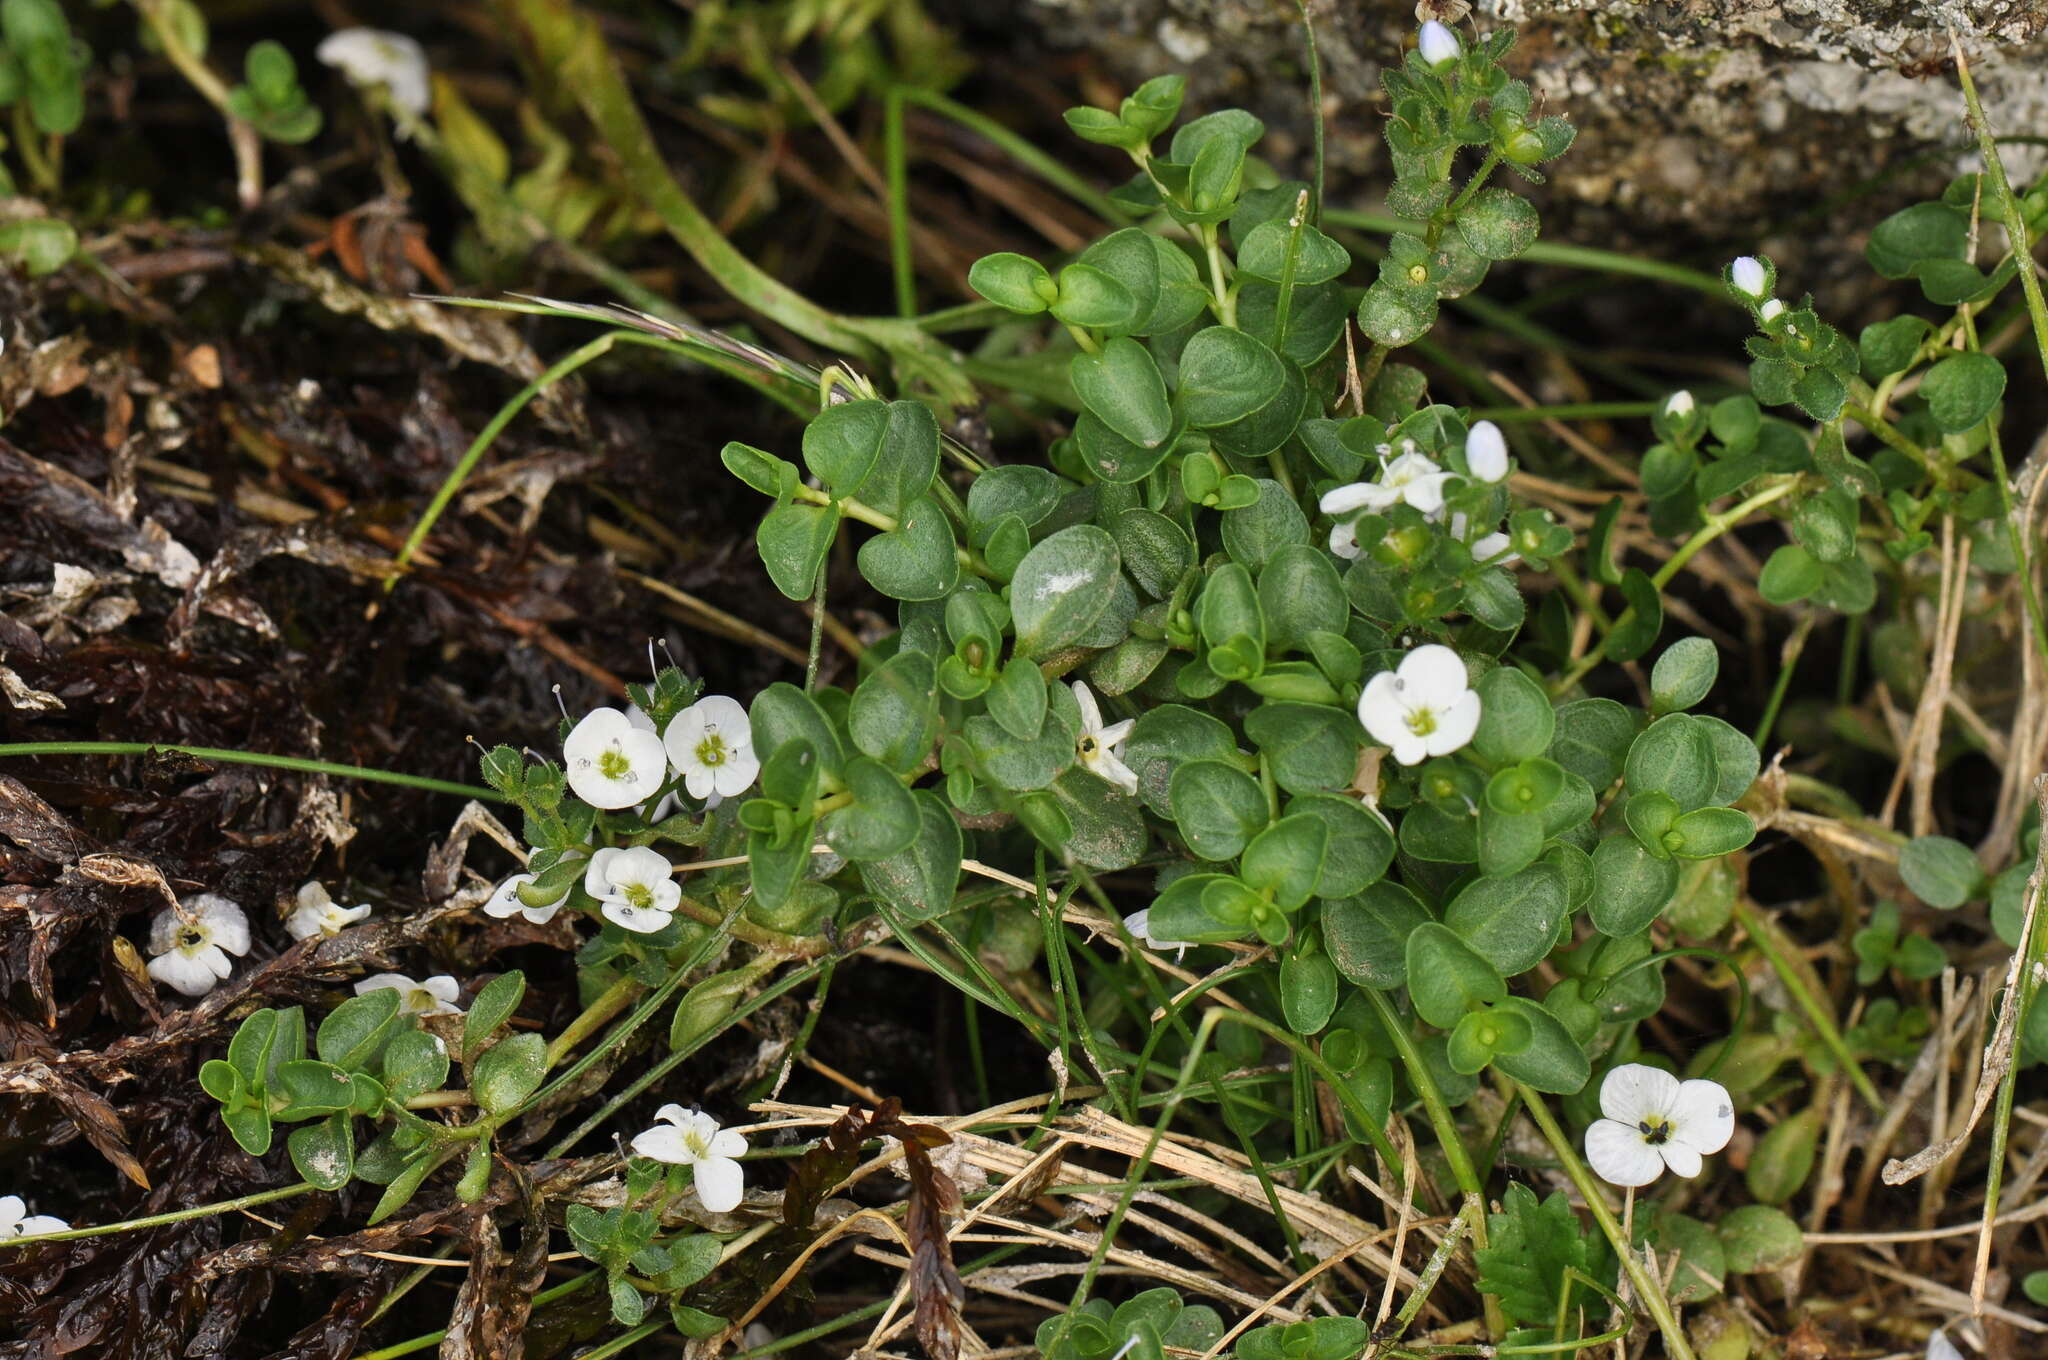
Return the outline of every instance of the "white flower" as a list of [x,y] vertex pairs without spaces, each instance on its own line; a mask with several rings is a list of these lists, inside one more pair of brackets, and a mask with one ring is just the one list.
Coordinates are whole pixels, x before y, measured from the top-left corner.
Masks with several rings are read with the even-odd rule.
[[1767,323],[1774,319],[1785,311],[1785,305],[1778,299],[1772,298],[1763,303],[1759,311],[1760,319]]
[[399,973],[383,973],[364,978],[354,984],[354,992],[359,996],[378,989],[394,989],[400,994],[400,1013],[415,1015],[460,1014],[461,1010],[455,1003],[460,991],[460,984],[450,975],[439,975],[418,981]]
[[1497,531],[1480,538],[1469,545],[1469,550],[1475,562],[1486,563],[1490,565],[1507,566],[1519,561],[1519,554],[1510,552],[1503,556],[1498,556],[1509,548],[1512,541],[1508,533]]
[[743,1191],[743,1172],[737,1158],[748,1150],[745,1138],[737,1132],[721,1130],[712,1115],[667,1103],[657,1113],[658,1124],[631,1139],[633,1153],[669,1164],[692,1166],[697,1195],[706,1210],[720,1213],[729,1212],[739,1204]]
[[1149,907],[1123,917],[1123,924],[1135,940],[1154,952],[1163,952],[1168,949],[1174,949],[1177,961],[1184,957],[1188,943],[1158,936],[1152,933],[1149,926]]
[[1664,407],[1664,414],[1681,419],[1690,416],[1695,408],[1694,398],[1689,390],[1681,390],[1671,394]]
[[1684,1179],[1700,1174],[1703,1156],[1720,1151],[1733,1135],[1734,1121],[1731,1096],[1718,1082],[1680,1079],[1660,1069],[1640,1064],[1624,1064],[1609,1071],[1601,1086],[1600,1105],[1604,1118],[1594,1121],[1587,1130],[1585,1143],[1588,1162],[1601,1178],[1617,1186],[1638,1187],[1652,1183],[1667,1168]]
[[1076,741],[1077,756],[1083,768],[1132,794],[1138,791],[1138,777],[1119,759],[1116,749],[1129,735],[1136,722],[1129,719],[1104,727],[1099,706],[1088,685],[1077,681],[1071,687],[1081,714],[1083,729]]
[[1450,476],[1425,454],[1411,450],[1402,453],[1386,465],[1379,480],[1357,482],[1335,488],[1321,497],[1320,508],[1327,515],[1342,515],[1361,508],[1378,511],[1403,501],[1428,515],[1440,510],[1444,503],[1443,486]]
[[1474,424],[1468,435],[1464,450],[1468,468],[1477,480],[1491,483],[1503,480],[1507,475],[1509,468],[1508,450],[1500,430],[1493,422],[1482,420]]
[[370,904],[361,904],[355,907],[344,907],[334,902],[325,887],[316,880],[301,886],[296,895],[296,906],[286,923],[287,932],[295,939],[305,939],[313,936],[332,937],[348,926],[369,916],[372,910]]
[[1461,53],[1461,44],[1453,31],[1441,22],[1430,20],[1422,24],[1419,34],[1419,52],[1424,62],[1432,68],[1438,68],[1450,62],[1457,60]]
[[1966,1360],[1963,1352],[1946,1333],[1945,1329],[1936,1329],[1929,1337],[1925,1351],[1925,1360]]
[[1730,279],[1737,290],[1755,299],[1764,297],[1768,281],[1764,266],[1756,257],[1742,256],[1733,260],[1730,266]]
[[578,797],[595,808],[610,809],[629,807],[653,796],[667,777],[667,761],[662,739],[653,732],[635,727],[628,715],[614,708],[599,708],[590,712],[573,728],[563,746],[568,784]]
[[49,1215],[27,1215],[24,1199],[14,1195],[0,1196],[0,1240],[65,1231],[71,1226],[67,1221]]
[[383,85],[394,105],[417,117],[425,114],[431,103],[429,68],[424,50],[418,42],[405,34],[364,27],[355,27],[332,32],[317,48],[317,58],[324,64],[339,69],[351,83],[360,87]]
[[713,695],[705,697],[672,719],[663,741],[668,758],[683,776],[688,793],[698,799],[733,797],[748,788],[759,773],[760,761],[753,751],[750,721],[744,707],[731,697]]
[[1407,653],[1396,671],[1378,673],[1367,683],[1358,704],[1359,719],[1374,740],[1391,748],[1396,759],[1403,765],[1414,765],[1427,758],[1457,751],[1472,739],[1481,715],[1481,698],[1469,688],[1465,664],[1450,647],[1427,643]]
[[625,929],[638,933],[654,933],[668,926],[681,897],[680,887],[672,879],[673,866],[659,852],[643,847],[599,849],[592,857],[583,884],[589,895],[598,900],[604,917]]
[[1333,525],[1329,535],[1328,544],[1330,551],[1337,556],[1349,560],[1358,558],[1362,552],[1358,539],[1355,525],[1347,521],[1340,521]]
[[499,884],[482,908],[486,914],[497,919],[507,919],[515,915],[521,915],[533,925],[545,925],[560,909],[561,899],[542,907],[530,907],[518,894],[518,889],[537,878],[533,873],[519,873]]
[[247,919],[239,905],[215,893],[202,893],[183,900],[178,908],[166,908],[154,918],[148,942],[153,957],[146,970],[152,978],[191,998],[205,995],[232,973],[229,955],[246,955],[251,942]]

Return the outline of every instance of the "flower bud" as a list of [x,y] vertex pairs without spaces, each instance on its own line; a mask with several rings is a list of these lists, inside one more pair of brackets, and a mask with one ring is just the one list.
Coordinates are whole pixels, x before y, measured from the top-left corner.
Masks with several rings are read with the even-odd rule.
[[1433,69],[1439,69],[1459,58],[1462,51],[1461,44],[1452,30],[1439,21],[1431,20],[1422,24],[1419,35],[1419,52],[1424,62]]
[[1505,158],[1515,164],[1529,166],[1540,163],[1546,156],[1546,148],[1543,138],[1531,128],[1524,127],[1507,137],[1500,150]]
[[1688,390],[1681,390],[1672,394],[1667,400],[1664,409],[1666,415],[1682,419],[1690,416],[1695,408],[1694,398]]
[[1756,257],[1744,256],[1735,259],[1728,268],[1731,284],[1740,292],[1752,298],[1761,299],[1765,294],[1768,284],[1765,267]]
[[1498,482],[1506,477],[1509,467],[1509,455],[1501,431],[1493,422],[1482,420],[1474,425],[1468,435],[1464,450],[1467,465],[1473,477],[1489,483]]
[[1785,311],[1785,306],[1780,300],[1773,298],[1764,302],[1758,313],[1762,321],[1768,322],[1774,319]]

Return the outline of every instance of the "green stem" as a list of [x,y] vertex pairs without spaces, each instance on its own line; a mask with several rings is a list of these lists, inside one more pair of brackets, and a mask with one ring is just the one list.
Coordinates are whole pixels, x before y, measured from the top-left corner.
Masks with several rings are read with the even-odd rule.
[[1663,1336],[1670,1360],[1694,1360],[1693,1351],[1672,1305],[1659,1281],[1645,1269],[1632,1243],[1627,1240],[1586,1165],[1547,1108],[1539,1094],[1515,1082],[1528,1111],[1546,1137],[1602,1231],[1618,1254],[1636,1295],[1656,1323]]
[[493,789],[396,772],[267,753],[169,743],[93,741],[54,741],[0,744],[0,758],[53,755],[133,756],[169,752],[222,763],[238,764],[378,782],[494,802],[510,801]]
[[1881,1114],[1887,1109],[1886,1102],[1860,1067],[1842,1035],[1829,1008],[1824,1005],[1792,961],[1792,945],[1752,903],[1738,899],[1733,913],[1780,979],[1825,1046],[1872,1109]]
[[[822,489],[799,485],[794,496],[811,504],[836,506],[842,515],[886,533],[897,531],[901,524],[897,519],[852,497],[839,498]],[[997,579],[993,569],[977,554],[957,544],[955,548],[956,558],[962,567],[987,579]]]
[[[1646,278],[1687,288],[1719,300],[1726,296],[1724,283],[1715,275],[1658,260],[1643,259],[1611,251],[1538,240],[1516,258],[1527,263],[1559,265],[1626,276]],[[1413,224],[1391,214],[1325,208],[1324,217],[1328,223],[1383,235],[1412,231]]]
[[44,155],[41,134],[31,122],[27,100],[16,103],[13,118],[15,143],[32,183],[46,195],[56,196],[61,190],[60,176],[52,162]]
[[99,1236],[136,1231],[233,1212],[305,1194],[316,1188],[309,1183],[302,1182],[294,1185],[266,1190],[228,1200],[113,1223],[66,1229],[54,1232],[5,1238],[0,1238],[0,1247],[16,1247],[48,1242],[82,1240]]
[[[1925,449],[1908,438],[1893,425],[1876,414],[1867,399],[1846,403],[1841,414],[1862,426],[1887,446],[1911,459],[1939,483],[1945,485],[1954,470],[1939,461]],[[1872,395],[1859,378],[1854,388],[1862,398]]]
[[645,984],[629,977],[622,977],[614,982],[578,1015],[547,1046],[545,1067],[551,1069],[560,1062],[584,1040],[626,1008],[645,988]]
[[1214,225],[1203,224],[1197,226],[1198,236],[1203,247],[1210,272],[1213,309],[1219,323],[1233,328],[1237,327],[1235,299],[1227,287],[1219,233]]
[[[437,1346],[447,1337],[446,1329],[415,1337],[400,1343],[373,1351],[357,1353],[355,1360],[392,1360]],[[601,1272],[589,1271],[534,1295],[531,1306],[536,1309],[584,1288],[601,1277]]]
[[916,290],[907,185],[908,161],[904,121],[904,97],[900,87],[892,87],[884,97],[884,171],[888,192],[889,235],[891,262],[899,317],[913,318],[917,315]]
[[[1997,415],[1996,410],[1984,420],[2002,515],[2016,563],[2015,583],[2022,599],[2024,611],[2030,623],[2037,649],[2044,658],[2048,658],[2048,628],[2044,628],[2042,613],[2033,586],[2033,575],[2027,547],[2027,539],[2013,501],[2012,489],[2002,445]],[[1982,352],[1975,324],[1964,314],[1963,327],[1968,347],[1972,352]]]
[[[2048,375],[2048,307],[2033,265],[2032,247],[2022,206],[2012,189],[1996,142],[1984,113],[1969,66],[1958,45],[1956,52],[1958,75],[1993,194],[2003,214],[2003,222],[2016,263],[2022,291],[2044,373]],[[2002,470],[1999,477],[2003,488],[2004,480]]]
[[1818,617],[1816,613],[1808,612],[1802,616],[1780,653],[1778,673],[1765,709],[1754,734],[1753,741],[1760,751],[1765,749],[1772,729],[1789,690],[1790,683],[1808,637]]
[[1047,182],[1110,223],[1121,225],[1129,221],[1131,215],[1085,180],[1024,137],[992,119],[933,90],[900,86],[897,92],[905,102],[917,104],[939,114],[977,134]]

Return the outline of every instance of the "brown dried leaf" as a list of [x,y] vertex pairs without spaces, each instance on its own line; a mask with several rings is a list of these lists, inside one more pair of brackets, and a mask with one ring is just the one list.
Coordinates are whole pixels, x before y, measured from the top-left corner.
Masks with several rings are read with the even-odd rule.
[[0,835],[12,840],[31,856],[49,863],[67,864],[76,858],[85,845],[84,837],[52,807],[19,780],[7,775],[0,775]]

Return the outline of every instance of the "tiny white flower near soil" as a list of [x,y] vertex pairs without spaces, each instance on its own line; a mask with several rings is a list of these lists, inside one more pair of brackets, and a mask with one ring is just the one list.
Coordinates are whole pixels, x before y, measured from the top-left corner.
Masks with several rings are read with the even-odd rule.
[[1450,647],[1427,643],[1407,653],[1396,670],[1378,673],[1367,684],[1357,705],[1360,721],[1375,741],[1390,748],[1401,765],[1415,765],[1429,757],[1450,754],[1471,741],[1481,716],[1481,699],[1470,687],[1464,662]]
[[1964,1354],[1944,1330],[1937,1329],[1929,1337],[1925,1352],[1925,1360],[1966,1360]]
[[745,791],[759,774],[760,762],[753,750],[750,721],[744,706],[730,697],[715,695],[703,698],[673,719],[663,739],[667,756],[684,780],[689,795],[699,799],[731,797]]
[[1675,392],[1667,399],[1664,409],[1666,415],[1683,418],[1691,415],[1695,408],[1694,398],[1688,389]]
[[65,1231],[71,1226],[67,1221],[48,1215],[29,1215],[23,1198],[13,1195],[0,1196],[0,1240]]
[[357,996],[385,988],[396,990],[400,996],[400,1013],[414,1015],[460,1014],[462,1010],[455,1003],[460,993],[460,985],[451,975],[439,975],[416,981],[406,975],[395,973],[383,973],[367,977],[353,984]]
[[1585,1139],[1587,1159],[1595,1173],[1616,1186],[1639,1187],[1651,1184],[1667,1169],[1684,1179],[1698,1176],[1704,1156],[1721,1151],[1731,1138],[1735,1124],[1730,1093],[1719,1083],[1698,1079],[1682,1081],[1661,1069],[1641,1064],[1625,1064],[1612,1069],[1601,1084],[1600,1105],[1604,1117],[1590,1124]]
[[515,915],[522,915],[530,924],[543,925],[550,921],[560,909],[562,898],[541,908],[528,906],[517,893],[521,887],[534,881],[536,875],[529,873],[519,873],[499,884],[482,908],[486,914],[497,919],[508,919]]
[[743,1169],[736,1159],[747,1151],[747,1140],[737,1132],[722,1130],[712,1115],[668,1103],[657,1111],[657,1124],[632,1138],[631,1147],[635,1154],[668,1164],[692,1166],[696,1192],[705,1209],[714,1212],[729,1212],[739,1204],[743,1193]]
[[592,857],[584,879],[585,890],[600,903],[602,916],[625,929],[638,933],[654,933],[668,926],[681,897],[680,887],[672,880],[673,865],[656,850],[644,846],[600,849]]
[[1439,21],[1430,20],[1421,25],[1418,41],[1419,51],[1424,62],[1432,68],[1439,68],[1458,59],[1462,51],[1460,41],[1452,30]]
[[1495,565],[1510,565],[1519,560],[1519,554],[1506,552],[1512,541],[1508,533],[1496,531],[1474,541],[1470,546],[1470,552],[1475,562],[1488,563]]
[[1087,685],[1077,681],[1071,687],[1082,717],[1083,729],[1076,741],[1077,756],[1083,768],[1132,794],[1138,791],[1138,779],[1135,773],[1122,763],[1116,749],[1129,735],[1136,720],[1125,720],[1104,727],[1098,703]]
[[1124,926],[1136,940],[1152,951],[1162,953],[1168,949],[1175,950],[1176,961],[1184,957],[1188,944],[1154,935],[1149,929],[1149,907],[1130,914],[1123,918]]
[[287,932],[295,939],[305,939],[313,936],[332,937],[345,928],[371,915],[372,909],[369,903],[347,908],[333,901],[327,889],[316,880],[301,886],[296,893],[294,910],[286,921]]
[[1760,319],[1766,322],[1773,320],[1785,311],[1785,306],[1779,299],[1773,298],[1763,303],[1759,311]]
[[1763,265],[1756,257],[1742,256],[1732,261],[1730,267],[1730,279],[1736,289],[1752,298],[1759,299],[1764,297],[1767,284],[1767,275]]
[[1426,455],[1407,450],[1387,463],[1379,481],[1360,481],[1335,488],[1321,497],[1320,508],[1327,515],[1343,515],[1359,509],[1382,510],[1403,501],[1428,515],[1439,511],[1444,504],[1443,487],[1451,475]]
[[1362,550],[1357,538],[1356,526],[1348,522],[1339,522],[1333,525],[1329,535],[1328,544],[1330,551],[1339,557],[1349,560],[1357,559],[1361,555]]
[[1482,420],[1474,424],[1468,435],[1464,450],[1467,464],[1476,479],[1496,484],[1507,476],[1509,469],[1509,453],[1500,429],[1493,422]]
[[252,943],[247,919],[239,905],[215,893],[202,893],[183,900],[177,908],[166,908],[153,919],[149,940],[152,958],[146,969],[151,978],[189,997],[203,996],[232,973],[229,955],[244,956]]
[[424,50],[415,39],[400,33],[364,27],[354,27],[336,31],[322,40],[316,53],[322,63],[340,70],[351,83],[360,87],[383,86],[394,104],[416,117],[426,114],[431,102],[429,66]]
[[636,727],[626,713],[610,708],[598,708],[586,715],[571,731],[564,744],[566,778],[574,793],[591,806],[603,809],[620,809],[638,804],[655,795],[667,776],[667,757],[661,738],[652,731]]

